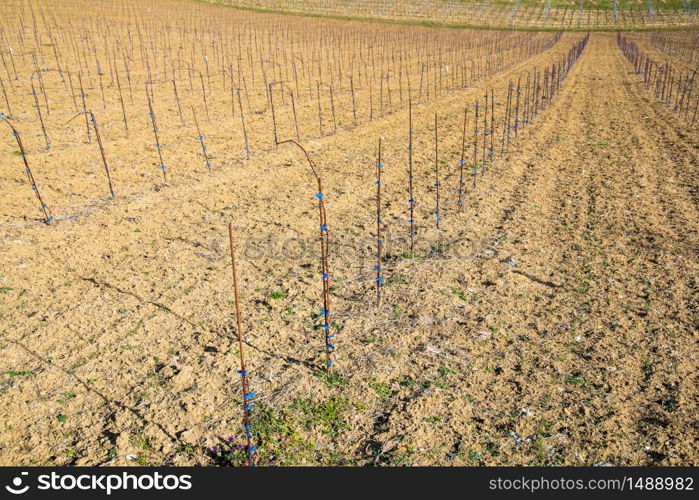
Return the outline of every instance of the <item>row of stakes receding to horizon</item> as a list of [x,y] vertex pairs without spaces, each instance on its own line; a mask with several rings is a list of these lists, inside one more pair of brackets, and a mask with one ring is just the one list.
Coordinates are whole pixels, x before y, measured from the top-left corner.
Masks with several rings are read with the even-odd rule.
[[[461,156],[458,169],[459,180],[457,210],[463,210],[467,178],[471,177],[472,188],[476,187],[477,178],[484,175],[493,164],[497,153],[507,153],[511,141],[517,139],[521,131],[553,98],[589,41],[589,33],[572,47],[567,54],[543,69],[536,68],[533,76],[527,71],[526,83],[521,76],[516,85],[511,81],[507,87],[503,117],[495,118],[495,92],[492,88],[485,93],[483,103],[477,101],[473,104],[472,139],[467,141],[470,106],[465,106],[461,142]],[[275,145],[293,144],[303,152],[317,185],[315,196],[318,201],[320,240],[320,259],[322,282],[322,309],[326,373],[332,377],[335,361],[335,335],[331,325],[329,245],[329,229],[325,207],[325,195],[320,171],[306,149],[296,139],[278,140],[275,133]],[[233,229],[230,223],[228,227],[233,275],[233,283],[236,313],[236,327],[239,346],[240,368],[237,372],[241,375],[243,402],[243,421],[246,443],[244,447],[248,465],[255,465],[259,459],[251,425],[251,415],[256,394],[251,390],[245,358]],[[382,140],[379,138],[376,165],[376,253],[375,277],[376,304],[381,305],[383,284],[383,234],[385,229],[382,219]],[[408,98],[408,213],[410,253],[413,254],[416,234],[413,159],[412,99]],[[10,128],[18,146],[28,180],[37,198],[46,223],[50,224],[55,220],[40,193],[27,159],[26,151],[19,132],[10,118],[3,113],[0,118]],[[434,151],[435,223],[438,230],[443,219],[440,188],[438,116],[434,114]],[[75,116],[84,116],[88,126],[92,127],[101,156],[111,196],[115,195],[99,127],[93,111],[87,110]],[[149,114],[156,143],[159,143],[158,130],[149,92]],[[206,151],[206,146],[194,113],[200,144],[207,168],[211,167]],[[498,132],[500,137],[498,146],[496,139]],[[162,175],[167,182],[165,168]],[[466,150],[472,148],[472,154]]]
[[[507,91],[506,106],[499,152],[504,155],[510,143],[510,129],[517,140],[518,131],[524,128],[554,96],[587,45],[589,35],[587,35],[571,48],[567,56],[543,71],[544,78],[538,85],[533,84],[528,99],[524,99],[520,118],[519,99],[522,90],[509,83]],[[461,156],[459,163],[459,178],[458,201],[459,210],[463,209],[466,180],[470,175],[475,190],[477,178],[485,173],[492,166],[497,149],[494,144],[495,130],[494,104],[495,94],[492,90],[484,95],[484,104],[474,103],[473,139],[470,144],[466,141],[469,107],[464,110]],[[328,228],[325,206],[325,196],[319,169],[304,147],[293,139],[279,142],[295,145],[303,152],[319,189],[315,196],[318,202],[320,241],[320,262],[322,281],[322,315],[325,344],[325,368],[327,376],[332,376],[335,363],[335,337],[330,320],[331,312],[331,297]],[[238,285],[235,242],[232,223],[228,227],[231,257],[237,337],[241,369],[237,371],[241,376],[243,421],[246,443],[244,447],[248,465],[255,466],[258,462],[258,455],[251,423],[256,393],[251,390],[245,355]],[[376,163],[376,232],[375,299],[377,307],[381,305],[384,279],[382,275],[383,263],[383,230],[381,194],[382,180],[382,138],[378,139]],[[411,254],[417,229],[414,216],[415,202],[413,191],[412,106],[409,104],[408,123],[408,196]],[[434,118],[435,159],[434,164],[435,209],[434,213],[437,229],[443,220],[440,204],[440,174],[438,156],[438,117],[436,112]],[[210,452],[220,458],[230,459],[230,448],[214,447]],[[467,148],[473,147],[473,161],[467,164]],[[481,125],[484,131],[479,135]]]
[[[699,107],[699,92],[695,93],[695,80],[699,66],[699,61],[695,64],[694,68],[690,67],[683,68],[679,65],[674,65],[666,61],[660,62],[652,58],[650,54],[642,49],[635,42],[617,32],[617,44],[624,55],[634,67],[634,72],[643,77],[643,82],[646,88],[652,91],[653,95],[662,103],[691,125],[695,124]],[[694,50],[691,51],[690,60],[694,60]],[[695,47],[698,56],[699,54],[699,47]],[[696,101],[692,107],[692,98]]]
[[[244,74],[242,49],[238,47],[237,67],[223,54],[224,40],[220,33],[211,39],[214,48],[212,64],[220,66],[220,73],[210,71],[209,56],[204,55],[205,71],[194,67],[195,44],[192,48],[192,61],[185,64],[168,44],[172,67],[163,62],[160,68],[153,43],[146,44],[136,23],[142,61],[148,74],[144,83],[147,109],[155,144],[158,166],[166,183],[168,178],[161,134],[155,111],[156,87],[171,83],[180,123],[186,125],[176,77],[188,76],[190,97],[194,97],[196,87],[200,87],[207,122],[211,120],[207,95],[211,90],[211,77],[219,74],[224,89],[230,88],[231,117],[240,119],[246,157],[250,156],[251,150],[244,109],[250,114],[271,116],[275,147],[279,144],[274,94],[275,89],[284,107],[290,99],[296,141],[301,143],[301,128],[296,105],[308,85],[305,101],[310,109],[316,97],[319,137],[325,136],[322,102],[329,99],[333,133],[337,132],[336,102],[341,105],[337,88],[343,88],[351,97],[351,123],[358,125],[359,89],[368,88],[365,105],[368,110],[368,121],[403,108],[405,86],[411,105],[413,100],[410,81],[412,56],[419,57],[415,69],[419,75],[419,85],[416,89],[417,103],[438,98],[441,92],[466,88],[554,46],[562,38],[562,31],[549,36],[511,34],[496,36],[445,38],[455,46],[444,55],[440,49],[437,56],[427,53],[429,39],[422,35],[408,45],[407,53],[400,52],[398,57],[385,51],[391,40],[373,40],[383,44],[376,47],[360,43],[355,49],[368,67],[358,64],[353,54],[349,61],[349,71],[345,73],[337,55],[338,41],[326,56],[312,47],[305,47],[315,56],[308,61],[295,53],[289,66],[286,53],[279,55],[270,45],[269,56],[258,55],[260,64],[258,82],[264,83],[265,107],[261,110],[253,109],[250,97],[255,85],[254,57],[249,49],[247,55],[249,86]],[[65,57],[58,49],[58,41],[47,24],[48,36],[57,68],[40,68],[39,62],[44,60],[42,41],[34,20],[34,36],[39,51],[26,50],[19,56],[31,55],[33,71],[29,80],[33,105],[47,151],[53,146],[47,121],[50,109],[44,75],[51,72],[58,75],[77,113],[64,126],[82,116],[87,143],[91,143],[94,134],[106,176],[110,197],[115,198],[115,188],[107,159],[102,131],[92,106],[88,106],[82,64],[91,56],[95,58],[102,109],[107,110],[103,75],[109,75],[118,92],[118,104],[125,135],[129,139],[126,92],[134,106],[134,94],[129,60],[135,60],[137,52],[129,29],[130,47],[107,50],[108,72],[100,64],[94,41],[87,34],[82,41],[87,45],[80,51],[76,40],[72,40],[72,49],[81,69],[74,73],[59,62]],[[12,128],[29,181],[38,198],[44,221],[50,223],[54,221],[47,202],[42,198],[27,159],[28,150],[19,135],[8,92],[19,92],[13,81],[19,79],[14,52],[9,48],[9,64],[0,50],[8,84],[0,77],[0,84],[6,107],[1,119]],[[212,168],[211,155],[208,151],[194,105],[190,105],[197,138],[206,169]],[[390,81],[395,79],[400,103],[394,106]],[[120,51],[126,76],[123,87],[117,62]],[[21,22],[16,37],[23,48],[27,42]],[[91,87],[95,88],[89,64],[84,68]],[[7,43],[4,32],[0,31],[0,41]],[[324,73],[321,62],[330,65]],[[458,56],[465,57],[463,65],[458,62]],[[378,86],[378,96],[374,96],[374,85]],[[268,57],[272,74],[265,63]],[[254,31],[255,44],[259,34]],[[488,56],[479,56],[485,50]]]

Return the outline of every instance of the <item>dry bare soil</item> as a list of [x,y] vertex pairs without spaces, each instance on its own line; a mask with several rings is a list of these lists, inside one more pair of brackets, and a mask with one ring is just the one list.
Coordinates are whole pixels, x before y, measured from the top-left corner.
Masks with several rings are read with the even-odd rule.
[[[208,174],[196,156],[198,143],[169,145],[172,182],[162,185],[151,149],[141,164],[119,165],[131,144],[122,139],[108,144],[117,182],[130,183],[126,194],[105,201],[101,164],[92,145],[78,143],[48,152],[55,169],[94,156],[72,176],[42,170],[40,154],[29,155],[46,198],[64,200],[54,225],[41,224],[10,134],[2,138],[0,228],[0,464],[216,464],[205,450],[230,436],[241,439],[240,387],[226,224],[232,220],[238,237],[243,314],[249,369],[257,398],[253,424],[262,463],[348,465],[697,464],[697,339],[699,324],[699,134],[654,100],[618,49],[613,34],[592,34],[590,43],[552,103],[528,126],[513,148],[467,191],[463,213],[455,205],[463,107],[483,95],[485,85],[461,90],[414,109],[416,190],[419,232],[415,254],[407,255],[407,110],[304,143],[323,172],[331,240],[332,310],[337,336],[337,373],[331,378],[323,373],[323,337],[315,319],[321,307],[315,186],[302,156],[288,145],[253,153],[248,160],[229,150],[224,134],[209,130],[214,167]],[[374,172],[377,137],[384,137],[384,194],[388,244],[383,305],[374,307]],[[439,231],[433,226],[433,111],[440,113],[444,219]],[[529,64],[547,64],[558,47],[491,78],[487,85],[502,89]],[[138,136],[149,142],[147,121]]]

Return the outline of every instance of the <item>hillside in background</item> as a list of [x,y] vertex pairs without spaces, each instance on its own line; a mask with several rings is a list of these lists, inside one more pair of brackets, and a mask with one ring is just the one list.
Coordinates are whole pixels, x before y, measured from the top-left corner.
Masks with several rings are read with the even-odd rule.
[[237,7],[278,12],[299,13],[347,18],[374,19],[470,27],[605,30],[667,28],[685,28],[699,26],[699,0],[596,0],[505,0],[485,1],[431,0],[406,0],[398,2],[386,0],[202,0]]

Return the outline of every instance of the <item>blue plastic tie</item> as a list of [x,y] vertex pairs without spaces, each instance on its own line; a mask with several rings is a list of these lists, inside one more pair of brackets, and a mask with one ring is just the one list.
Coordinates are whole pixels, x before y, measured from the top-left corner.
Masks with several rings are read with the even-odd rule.
[[235,371],[245,377],[248,375],[248,372],[243,370],[237,370]]
[[327,279],[329,278],[329,274],[325,273],[322,273],[322,275],[323,279]]
[[248,400],[253,398],[256,395],[255,392],[251,392],[245,395],[244,396],[244,400]]
[[324,194],[322,193],[315,193],[315,197],[319,199],[323,199],[324,198]]
[[324,224],[325,225],[320,225],[320,230],[324,231],[328,231],[328,226]]

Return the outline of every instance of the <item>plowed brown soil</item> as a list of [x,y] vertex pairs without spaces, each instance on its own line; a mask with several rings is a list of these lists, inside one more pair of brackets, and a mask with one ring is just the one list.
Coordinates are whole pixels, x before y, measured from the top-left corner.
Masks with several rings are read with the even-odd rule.
[[[0,372],[0,464],[211,464],[203,448],[240,433],[239,385],[226,226],[232,220],[239,240],[245,333],[253,388],[259,395],[254,426],[266,464],[498,465],[525,464],[697,464],[697,346],[699,322],[699,135],[649,95],[618,49],[613,35],[592,34],[590,43],[552,103],[525,130],[513,148],[467,192],[463,214],[455,205],[463,107],[483,95],[484,87],[459,92],[414,110],[418,223],[421,228],[414,259],[407,255],[406,111],[308,143],[323,172],[332,242],[333,312],[338,334],[337,377],[322,376],[323,339],[311,316],[320,310],[315,189],[306,164],[296,150],[284,146],[215,168],[210,175],[181,177],[169,184],[84,208],[52,227],[4,216],[0,244]],[[384,194],[388,234],[385,299],[380,309],[373,306],[374,157],[378,135],[384,136]],[[434,228],[431,125],[434,111],[439,111],[444,180],[444,218],[440,232]],[[567,34],[558,46],[526,63],[543,65],[578,38]],[[521,65],[491,79],[499,92],[528,65]],[[17,169],[17,158],[7,155],[2,170]]]

